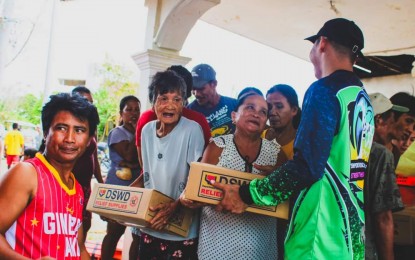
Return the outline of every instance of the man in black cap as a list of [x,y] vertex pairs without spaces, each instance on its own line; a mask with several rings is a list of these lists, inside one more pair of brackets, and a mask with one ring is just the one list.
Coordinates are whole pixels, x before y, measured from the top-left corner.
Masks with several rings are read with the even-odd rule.
[[235,125],[232,124],[231,112],[236,108],[237,100],[229,97],[218,95],[216,88],[217,86],[216,73],[210,65],[206,64],[199,64],[192,69],[193,87],[193,92],[196,98],[193,102],[188,105],[187,108],[204,114],[208,122],[211,129],[211,133],[212,137],[233,133],[235,129]]
[[363,34],[355,23],[346,19],[339,18],[327,21],[317,34],[306,39],[314,43],[310,55],[317,79],[308,89],[304,98],[302,116],[294,146],[294,158],[283,165],[264,179],[256,179],[243,186],[212,183],[216,187],[224,190],[224,198],[217,207],[218,210],[226,209],[236,213],[244,212],[249,204],[266,205],[276,205],[288,199],[292,194],[299,193],[293,209],[285,244],[285,259],[365,259],[364,220],[363,182],[368,162],[374,131],[372,106],[362,83],[354,73],[352,68],[364,45]]

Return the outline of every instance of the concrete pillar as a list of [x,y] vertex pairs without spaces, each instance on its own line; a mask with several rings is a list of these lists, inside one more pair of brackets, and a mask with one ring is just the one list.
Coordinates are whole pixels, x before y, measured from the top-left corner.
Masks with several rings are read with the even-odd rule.
[[140,76],[140,82],[138,94],[141,103],[142,111],[143,111],[151,107],[148,98],[148,87],[151,81],[151,78],[156,72],[164,70],[172,65],[182,65],[184,66],[192,59],[187,57],[181,56],[174,52],[167,50],[161,50],[163,49],[156,50],[148,49],[147,51],[133,55],[132,57],[135,62],[139,68],[141,73]]

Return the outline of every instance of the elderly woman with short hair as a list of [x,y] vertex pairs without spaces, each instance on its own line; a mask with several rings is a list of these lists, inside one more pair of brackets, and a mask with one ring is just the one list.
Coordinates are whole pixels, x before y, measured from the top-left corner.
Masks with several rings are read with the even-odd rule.
[[186,86],[184,80],[174,72],[169,70],[162,72],[158,72],[154,77],[149,87],[151,102],[157,117],[157,121],[152,121],[144,126],[141,137],[142,143],[141,150],[143,162],[143,169],[144,187],[158,190],[176,200],[169,204],[161,204],[151,209],[157,212],[151,223],[151,228],[143,228],[140,243],[140,259],[167,259],[179,257],[186,259],[197,259],[198,230],[199,216],[194,216],[188,237],[184,237],[160,231],[165,227],[170,217],[177,208],[183,206],[179,199],[186,185],[191,162],[196,161],[202,156],[204,145],[204,139],[201,127],[197,123],[182,116],[182,111],[186,97]]

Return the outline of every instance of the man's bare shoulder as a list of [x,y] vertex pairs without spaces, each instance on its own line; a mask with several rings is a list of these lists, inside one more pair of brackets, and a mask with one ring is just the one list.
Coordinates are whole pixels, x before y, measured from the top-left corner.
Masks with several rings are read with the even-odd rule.
[[20,215],[31,200],[35,196],[37,189],[37,177],[35,168],[29,163],[25,162],[21,162],[14,166],[7,172],[5,174],[0,181],[0,209],[4,209],[0,215],[0,233],[3,234],[9,229],[12,224]]
[[27,162],[20,162],[13,167],[1,178],[0,183],[0,191],[7,189],[22,189],[35,191],[37,184],[37,177],[36,170],[33,165]]

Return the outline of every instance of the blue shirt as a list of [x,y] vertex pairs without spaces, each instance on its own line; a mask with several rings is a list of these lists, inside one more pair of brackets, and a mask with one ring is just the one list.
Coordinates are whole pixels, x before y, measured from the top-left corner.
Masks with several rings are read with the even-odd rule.
[[214,137],[227,134],[234,133],[236,125],[232,124],[231,112],[234,111],[237,105],[237,100],[229,97],[224,96],[220,96],[219,103],[215,107],[211,108],[207,108],[199,105],[196,99],[186,107],[190,109],[202,113],[206,118],[210,126],[211,132],[212,137]]

